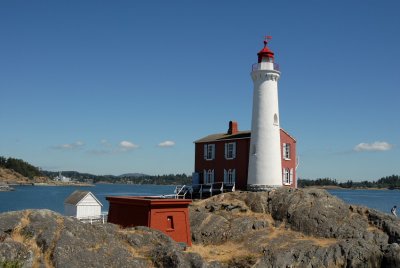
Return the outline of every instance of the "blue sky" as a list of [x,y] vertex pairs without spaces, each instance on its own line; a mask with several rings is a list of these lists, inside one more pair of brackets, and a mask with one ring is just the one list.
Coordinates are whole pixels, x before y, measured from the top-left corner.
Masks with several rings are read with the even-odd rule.
[[0,1],[0,155],[21,158],[46,170],[74,170],[99,174],[120,174],[134,171],[150,174],[183,173],[191,174],[194,167],[194,140],[210,134],[227,131],[229,119],[238,121],[240,130],[250,130],[252,97],[251,65],[257,61],[257,53],[262,47],[263,35],[273,35],[270,45],[281,68],[279,91],[281,126],[297,139],[300,164],[297,176],[304,178],[332,177],[341,180],[369,180],[400,173],[399,73],[400,51],[399,47],[400,1],[316,1]]

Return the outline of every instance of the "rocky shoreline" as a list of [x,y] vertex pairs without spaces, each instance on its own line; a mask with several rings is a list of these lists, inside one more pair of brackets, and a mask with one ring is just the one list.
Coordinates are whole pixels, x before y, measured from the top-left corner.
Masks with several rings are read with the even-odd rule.
[[113,224],[89,225],[48,210],[28,210],[4,213],[0,214],[0,267],[13,264],[17,267],[36,267],[40,266],[59,267],[258,267],[400,267],[400,221],[395,217],[369,208],[349,205],[323,190],[317,189],[292,189],[282,188],[269,192],[240,192],[226,193],[204,200],[194,202],[190,209],[190,218],[193,246],[185,249],[182,245],[175,242],[161,232],[144,227],[122,229]]
[[0,192],[14,191],[15,189],[11,187],[8,185],[0,185]]

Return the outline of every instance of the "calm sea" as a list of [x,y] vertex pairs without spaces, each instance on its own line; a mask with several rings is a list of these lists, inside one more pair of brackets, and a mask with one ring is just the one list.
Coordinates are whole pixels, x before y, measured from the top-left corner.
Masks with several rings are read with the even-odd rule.
[[400,206],[400,190],[352,190],[336,189],[334,190],[328,190],[328,192],[340,198],[346,202],[346,203],[360,205],[379,210],[386,213],[390,213],[391,208],[395,205]]
[[[19,186],[13,187],[17,190],[10,192],[0,192],[0,212],[12,211],[26,209],[49,209],[60,213],[64,213],[64,207],[63,202],[70,194],[76,190],[80,190],[91,191],[99,200],[103,205],[102,211],[108,211],[109,204],[105,196],[120,196],[125,195],[138,196],[161,195],[173,194],[175,186],[155,185],[136,185],[114,184],[99,184],[90,187],[54,186]],[[347,203],[361,205],[376,209],[384,212],[389,213],[392,206],[396,205],[400,207],[400,190],[350,190],[336,189],[327,191],[342,199]]]
[[15,191],[7,192],[0,192],[0,213],[2,212],[29,209],[48,209],[64,214],[64,200],[72,193],[76,190],[91,191],[102,204],[102,211],[108,211],[109,206],[108,202],[105,198],[108,196],[143,196],[162,195],[173,194],[175,186],[165,185],[144,185],[110,184],[97,184],[94,186],[85,187],[63,186],[15,186]]

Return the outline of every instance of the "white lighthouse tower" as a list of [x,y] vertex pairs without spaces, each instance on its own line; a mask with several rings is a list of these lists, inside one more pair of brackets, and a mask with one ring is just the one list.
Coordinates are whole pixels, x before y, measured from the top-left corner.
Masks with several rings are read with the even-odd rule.
[[253,65],[251,75],[254,84],[253,99],[252,122],[249,158],[248,183],[247,188],[250,190],[265,190],[276,187],[282,186],[282,171],[279,116],[278,97],[278,82],[280,75],[279,67],[274,61],[274,54],[267,46],[267,40],[272,38],[268,36],[265,38],[264,47],[258,54],[258,63]]

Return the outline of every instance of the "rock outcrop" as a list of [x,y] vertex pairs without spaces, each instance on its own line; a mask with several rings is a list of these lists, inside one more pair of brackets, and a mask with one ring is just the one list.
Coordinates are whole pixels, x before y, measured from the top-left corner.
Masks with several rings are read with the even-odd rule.
[[48,210],[26,210],[0,214],[0,267],[400,267],[400,223],[395,217],[368,208],[349,205],[322,190],[313,189],[297,190],[283,188],[268,192],[240,192],[226,193],[204,200],[194,202],[190,209],[190,216],[193,246],[188,249],[172,240],[161,232],[144,227],[122,229],[114,224],[90,225]]
[[12,212],[0,214],[0,267],[114,267],[150,267],[154,266],[163,267],[202,267],[204,261],[198,254],[185,252],[183,247],[161,232],[144,227],[122,229],[113,224],[95,225],[86,224],[72,218],[63,216],[49,210],[26,210],[22,211]]
[[224,254],[231,254],[235,265],[246,267],[400,267],[399,240],[400,222],[395,217],[364,207],[350,205],[320,189],[295,189],[282,188],[269,192],[238,192],[222,194],[196,203],[191,209],[191,221],[192,235],[195,245],[201,245],[209,249],[208,255],[203,254],[206,260],[217,259],[224,259],[219,252],[212,249],[225,250]]

